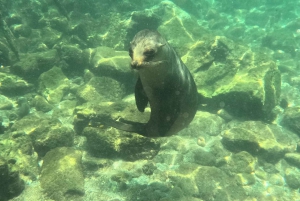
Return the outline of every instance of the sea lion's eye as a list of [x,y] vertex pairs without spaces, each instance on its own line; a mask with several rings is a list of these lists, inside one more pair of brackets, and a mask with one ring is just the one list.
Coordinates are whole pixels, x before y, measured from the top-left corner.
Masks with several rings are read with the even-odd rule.
[[133,52],[132,48],[129,48],[129,55],[132,59],[133,53]]
[[153,56],[155,54],[155,50],[153,49],[149,49],[148,51],[147,49],[144,53],[145,56]]

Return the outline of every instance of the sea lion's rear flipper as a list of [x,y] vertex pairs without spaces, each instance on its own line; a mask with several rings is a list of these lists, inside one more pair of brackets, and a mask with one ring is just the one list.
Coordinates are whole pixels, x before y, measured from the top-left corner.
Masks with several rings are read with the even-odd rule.
[[118,129],[121,130],[129,132],[132,132],[140,134],[144,136],[146,136],[146,130],[145,128],[146,124],[144,123],[135,122],[122,119],[119,120],[121,121],[117,121],[112,119],[108,119],[104,121],[107,126],[110,126]]
[[142,85],[142,83],[140,77],[139,77],[136,83],[135,88],[135,95],[136,105],[138,109],[140,112],[144,112],[144,110],[148,103],[148,97],[147,97]]

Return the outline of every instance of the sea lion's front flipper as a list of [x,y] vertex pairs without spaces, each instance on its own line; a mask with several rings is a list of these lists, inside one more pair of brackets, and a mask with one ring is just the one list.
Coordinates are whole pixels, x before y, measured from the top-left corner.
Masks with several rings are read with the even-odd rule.
[[120,119],[120,121],[118,121],[108,118],[110,119],[105,120],[104,124],[105,123],[108,126],[110,126],[118,129],[121,130],[129,132],[132,132],[140,134],[144,136],[146,136],[146,130],[145,128],[146,124],[144,123],[135,122],[126,120]]
[[144,91],[142,83],[140,77],[139,77],[136,83],[135,88],[135,95],[136,105],[138,109],[140,112],[144,112],[144,110],[148,103],[148,97],[146,95],[145,91]]

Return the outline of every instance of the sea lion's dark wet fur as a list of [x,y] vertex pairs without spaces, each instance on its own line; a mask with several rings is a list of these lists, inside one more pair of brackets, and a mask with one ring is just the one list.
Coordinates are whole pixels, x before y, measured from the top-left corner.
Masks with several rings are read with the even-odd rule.
[[111,120],[110,125],[121,130],[138,133],[144,136],[153,137],[165,136],[174,134],[186,127],[193,119],[197,110],[198,101],[197,100],[197,91],[195,83],[189,71],[178,56],[174,50],[160,34],[156,31],[147,30],[143,30],[137,33],[130,44],[129,54],[132,59],[131,67],[137,70],[139,76],[135,88],[135,94],[136,104],[139,111],[143,112],[149,101],[151,112],[149,121],[145,124],[136,122],[126,121],[127,120],[117,121]]

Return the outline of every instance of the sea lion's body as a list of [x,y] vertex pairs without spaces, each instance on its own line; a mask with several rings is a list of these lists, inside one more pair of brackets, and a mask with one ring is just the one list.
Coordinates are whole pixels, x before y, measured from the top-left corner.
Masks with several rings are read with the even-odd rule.
[[197,100],[197,91],[195,83],[189,71],[178,56],[174,50],[157,31],[143,30],[136,34],[131,44],[129,52],[132,59],[131,67],[137,70],[138,74],[138,79],[135,88],[135,94],[136,104],[139,111],[143,112],[149,101],[151,112],[149,121],[145,124],[131,122],[123,123],[116,123],[112,126],[120,129],[138,133],[148,137],[153,137],[166,136],[174,134],[186,127],[193,119],[197,110],[198,101]]

